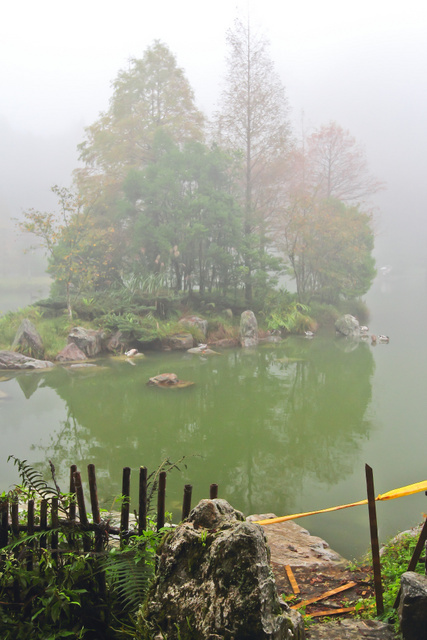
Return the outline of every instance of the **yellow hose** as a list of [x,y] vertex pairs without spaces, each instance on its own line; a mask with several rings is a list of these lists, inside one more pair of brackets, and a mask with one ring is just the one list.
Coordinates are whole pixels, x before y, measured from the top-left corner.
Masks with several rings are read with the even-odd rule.
[[[365,499],[360,501],[352,503],[319,510],[272,518],[263,520],[255,521],[256,524],[264,525],[275,524],[308,516],[335,511],[351,507],[367,504],[369,500]],[[380,501],[393,499],[417,493],[423,491],[427,491],[427,480],[409,485],[378,495],[375,499]]]

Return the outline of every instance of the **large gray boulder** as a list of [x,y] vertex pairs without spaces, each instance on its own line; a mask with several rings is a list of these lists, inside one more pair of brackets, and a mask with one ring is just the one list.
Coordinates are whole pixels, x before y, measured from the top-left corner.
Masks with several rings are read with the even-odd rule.
[[0,351],[0,369],[19,370],[44,369],[55,366],[52,362],[32,358],[19,353],[8,351]]
[[164,338],[163,343],[163,348],[167,350],[187,350],[193,347],[194,345],[193,337],[191,333],[176,333],[168,336]]
[[335,323],[335,327],[338,332],[343,335],[347,337],[360,337],[360,326],[358,321],[355,317],[350,314],[346,314],[337,319]]
[[250,310],[246,310],[241,314],[240,325],[240,343],[242,347],[253,347],[257,346],[259,341],[258,334],[258,327],[256,318],[254,313]]
[[196,508],[192,510],[188,519],[168,534],[162,546],[157,576],[143,614],[149,626],[161,630],[163,637],[173,640],[181,638],[211,640],[302,640],[304,636],[302,617],[278,599],[273,576],[269,563],[269,553],[262,527],[243,520],[243,515],[231,507],[225,500],[202,500]]
[[68,335],[68,343],[73,342],[86,356],[91,357],[99,355],[103,349],[103,341],[104,335],[103,331],[90,329],[86,329],[82,327],[74,327]]
[[191,316],[184,317],[179,320],[179,323],[185,327],[191,328],[193,327],[199,330],[205,339],[206,337],[208,325],[208,321],[198,316],[193,315]]
[[405,572],[401,578],[401,593],[398,612],[401,631],[405,640],[427,640],[427,576],[412,572]]
[[43,358],[44,354],[44,346],[41,338],[34,324],[29,319],[23,319],[16,333],[12,346],[12,350],[18,350],[34,358]]

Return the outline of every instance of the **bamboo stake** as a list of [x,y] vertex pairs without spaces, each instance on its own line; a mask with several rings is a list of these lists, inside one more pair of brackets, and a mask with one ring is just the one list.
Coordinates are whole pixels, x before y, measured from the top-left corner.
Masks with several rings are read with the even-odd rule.
[[381,615],[384,613],[383,594],[382,590],[381,569],[379,550],[375,497],[373,475],[373,470],[369,465],[365,464],[366,481],[367,487],[368,510],[369,514],[370,530],[372,557],[372,561],[374,577],[374,584],[376,604],[377,611],[377,615]]
[[147,529],[147,469],[145,466],[141,466],[139,472],[139,499],[138,522],[138,534],[142,536],[142,532]]
[[217,499],[218,497],[218,484],[211,484],[210,487],[210,499]]
[[157,516],[157,531],[164,527],[165,521],[165,506],[166,484],[166,472],[162,471],[159,475],[158,490]]
[[128,467],[123,468],[122,483],[122,496],[121,519],[120,529],[121,531],[120,538],[121,536],[121,542],[127,542],[129,538],[129,521],[130,499],[130,479],[131,469],[132,468]]
[[192,487],[192,485],[187,483],[184,487],[183,501],[182,508],[182,512],[181,519],[184,520],[187,518],[191,510]]

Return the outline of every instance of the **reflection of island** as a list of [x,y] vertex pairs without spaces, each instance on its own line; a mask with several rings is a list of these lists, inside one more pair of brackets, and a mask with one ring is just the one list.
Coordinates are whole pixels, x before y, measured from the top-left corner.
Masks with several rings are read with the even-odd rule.
[[[165,456],[176,460],[183,455],[200,454],[204,457],[191,459],[188,470],[175,479],[171,476],[168,493],[178,504],[184,483],[191,482],[194,486],[194,500],[207,496],[209,484],[216,481],[220,487],[220,494],[245,513],[272,511],[283,513],[292,512],[295,498],[305,479],[311,478],[333,485],[350,473],[361,439],[368,437],[371,424],[364,418],[371,396],[371,379],[374,364],[368,345],[362,344],[349,354],[335,348],[333,340],[318,338],[309,341],[302,338],[289,339],[281,345],[260,347],[253,351],[237,350],[225,351],[222,358],[202,359],[175,354],[164,354],[139,362],[134,368],[118,362],[98,373],[79,374],[64,370],[44,376],[43,385],[53,388],[68,406],[68,418],[55,433],[51,445],[43,454],[54,460],[58,469],[75,462],[83,469],[90,461],[96,464],[100,494],[120,494],[121,468],[129,465],[135,470],[143,463],[151,472]],[[195,386],[171,394],[146,386],[146,379],[160,370],[175,370],[181,378],[195,380]]]

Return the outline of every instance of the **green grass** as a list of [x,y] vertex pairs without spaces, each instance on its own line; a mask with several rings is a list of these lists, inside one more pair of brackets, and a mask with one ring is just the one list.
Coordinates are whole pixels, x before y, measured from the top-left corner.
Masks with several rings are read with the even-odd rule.
[[[400,588],[400,581],[402,574],[406,572],[420,534],[415,531],[413,532],[400,534],[387,543],[381,556],[381,571],[383,590],[384,613],[380,619],[395,623],[397,630],[398,628],[397,613],[394,604]],[[365,618],[376,618],[376,613],[375,598],[373,597],[368,599],[360,600],[358,604],[361,616]],[[423,575],[425,570],[424,561],[417,563],[415,571]]]

